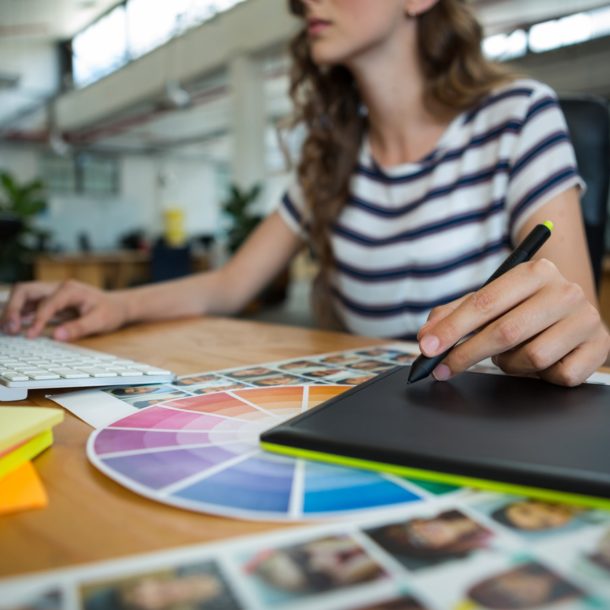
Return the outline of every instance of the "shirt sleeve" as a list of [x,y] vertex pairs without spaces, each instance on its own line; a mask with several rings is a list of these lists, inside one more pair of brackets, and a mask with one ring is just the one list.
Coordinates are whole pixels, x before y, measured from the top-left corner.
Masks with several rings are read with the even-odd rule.
[[302,190],[296,179],[295,179],[283,196],[280,202],[278,209],[280,216],[288,226],[292,230],[303,239],[308,239],[310,224],[308,211],[306,207]]
[[575,156],[564,116],[560,108],[555,91],[538,82],[529,99],[529,104],[525,105],[520,130],[510,163],[509,180],[506,202],[509,218],[509,229],[512,241],[516,244],[516,237],[523,224],[529,216],[554,197],[571,187],[576,186],[583,192],[586,187],[578,172]]

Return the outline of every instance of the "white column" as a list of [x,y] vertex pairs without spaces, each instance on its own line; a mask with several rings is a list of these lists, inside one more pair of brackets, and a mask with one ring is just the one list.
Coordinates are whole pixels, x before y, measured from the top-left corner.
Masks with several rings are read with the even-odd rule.
[[232,168],[232,180],[242,188],[250,188],[256,183],[265,181],[265,144],[264,140],[266,119],[265,112],[262,68],[260,60],[244,55],[240,55],[232,59],[229,66],[229,79],[232,96],[231,124],[233,137]]

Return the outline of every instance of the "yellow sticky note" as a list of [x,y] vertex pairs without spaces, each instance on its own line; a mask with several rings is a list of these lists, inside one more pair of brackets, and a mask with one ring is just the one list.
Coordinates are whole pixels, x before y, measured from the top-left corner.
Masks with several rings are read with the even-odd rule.
[[31,462],[26,462],[8,475],[0,480],[0,515],[23,510],[46,507],[48,503],[47,494],[37,473]]
[[0,453],[0,480],[26,462],[34,458],[53,443],[53,433],[50,429],[44,431],[21,444],[4,453]]
[[10,449],[17,444],[33,437],[61,422],[63,418],[63,410],[55,408],[0,406],[0,452]]

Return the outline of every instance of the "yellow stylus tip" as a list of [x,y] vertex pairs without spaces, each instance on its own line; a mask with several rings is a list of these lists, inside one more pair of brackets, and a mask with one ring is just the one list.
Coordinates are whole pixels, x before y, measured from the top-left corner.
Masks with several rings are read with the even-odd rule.
[[554,228],[554,224],[552,221],[548,220],[542,223],[545,226],[552,232],[553,228]]

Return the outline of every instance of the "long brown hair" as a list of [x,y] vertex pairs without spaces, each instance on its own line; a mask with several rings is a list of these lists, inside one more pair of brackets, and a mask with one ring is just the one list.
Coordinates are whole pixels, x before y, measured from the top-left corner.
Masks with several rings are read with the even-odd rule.
[[[314,285],[313,297],[314,311],[323,326],[336,326],[340,323],[332,307],[331,280],[334,260],[330,238],[333,226],[349,196],[350,178],[356,166],[359,151],[367,121],[355,80],[350,71],[343,66],[319,67],[311,58],[307,34],[304,28],[293,39],[290,46],[292,61],[290,93],[295,109],[294,122],[305,124],[308,134],[304,143],[297,173],[309,213],[311,244],[319,263],[319,270]],[[432,108],[443,109],[447,114],[462,111],[472,107],[493,89],[512,77],[507,70],[485,59],[481,51],[482,28],[464,0],[439,0],[431,9],[417,17],[417,44],[421,68],[425,81],[425,102]],[[289,7],[294,14],[302,16],[304,11],[301,0],[289,0]]]

